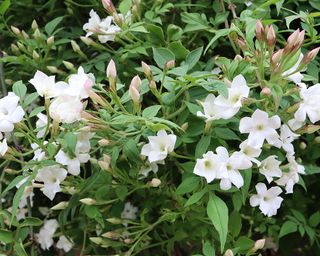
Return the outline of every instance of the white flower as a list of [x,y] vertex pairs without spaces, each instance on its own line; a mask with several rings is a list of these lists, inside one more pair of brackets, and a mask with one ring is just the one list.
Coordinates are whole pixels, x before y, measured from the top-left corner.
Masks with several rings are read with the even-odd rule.
[[89,159],[90,158],[89,154],[79,154],[74,157],[75,158],[70,158],[66,153],[61,150],[59,150],[59,151],[55,157],[56,162],[61,163],[59,164],[66,165],[67,167],[68,173],[69,173],[76,176],[80,174],[80,164],[82,163],[86,163]]
[[138,208],[134,206],[129,202],[126,202],[123,210],[121,214],[121,218],[123,219],[130,220],[135,220],[136,218],[136,214],[138,210]]
[[201,104],[204,110],[204,114],[200,111],[197,112],[197,116],[206,118],[206,122],[223,118],[222,116],[224,112],[224,108],[215,104],[216,97],[212,94],[208,94],[204,102],[202,103]]
[[8,149],[7,140],[5,139],[2,140],[4,141],[0,141],[0,155],[3,156],[5,155]]
[[159,164],[164,164],[164,163],[163,159],[162,161],[152,162],[151,164],[148,160],[147,163],[143,166],[142,166],[139,172],[143,177],[147,177],[150,172],[152,171],[153,173],[157,173],[159,168],[158,165]]
[[[18,221],[19,221],[26,218],[26,215],[28,211],[28,209],[24,208],[18,208],[16,211],[15,216],[17,220]],[[11,207],[7,209],[11,214],[12,211],[12,207]]]
[[293,118],[294,119],[290,119],[288,122],[288,126],[294,131],[298,130],[300,128],[304,125],[304,121],[299,121]]
[[0,99],[0,132],[12,132],[14,128],[14,124],[19,122],[22,120],[25,113],[21,106],[18,106],[19,99],[20,98],[13,93],[14,92],[8,92],[10,93],[6,96]]
[[83,103],[76,97],[75,97],[68,95],[61,95],[53,100],[49,107],[50,117],[54,120],[60,123],[60,122],[69,124],[80,120],[81,118],[81,112],[83,109]]
[[[33,160],[40,161],[44,159],[46,155],[45,156],[45,152],[41,149],[37,143],[33,143],[32,142],[31,147],[34,151],[35,149],[34,154]],[[48,142],[46,141],[42,144],[46,145]]]
[[132,23],[132,14],[130,10],[125,14],[125,15],[121,13],[118,14],[118,15],[122,21],[126,24],[128,24],[128,25]]
[[86,132],[79,132],[75,134],[77,135],[77,141],[75,150],[76,154],[87,153],[90,151],[91,147],[90,140],[94,135],[94,133]]
[[307,116],[308,116],[311,122],[314,123],[320,120],[320,84],[317,84],[308,88],[307,89],[305,84],[299,84],[300,88],[300,96],[302,100],[298,109],[295,113],[294,115],[294,119],[300,122],[304,122],[305,121]]
[[83,30],[87,31],[86,37],[88,37],[94,34],[98,35],[98,38],[101,43],[105,43],[108,41],[114,41],[116,34],[120,32],[122,30],[116,25],[111,23],[113,22],[113,16],[108,16],[108,17],[102,20],[100,18],[97,13],[93,10],[91,10],[89,14],[90,14],[90,18],[87,23],[83,25]]
[[57,221],[55,219],[51,219],[49,220],[45,220],[43,227],[40,229],[39,233],[38,233],[35,235],[38,242],[43,250],[47,250],[52,246],[54,242],[53,240],[53,236],[59,226]]
[[288,126],[286,125],[282,125],[280,129],[280,134],[281,146],[287,153],[288,154],[294,155],[295,154],[293,145],[292,144],[292,143],[295,139],[299,137],[299,135],[292,132]]
[[248,144],[248,140],[245,140],[239,145],[240,149],[240,151],[243,155],[245,157],[250,161],[257,164],[258,166],[260,165],[260,161],[255,158],[259,157],[262,151],[261,148],[255,148],[249,145]]
[[208,184],[209,183],[211,182],[219,176],[218,174],[220,170],[221,166],[219,157],[211,151],[210,151],[204,154],[202,159],[198,159],[194,168],[194,174],[205,178]]
[[248,145],[257,148],[261,148],[265,139],[268,143],[276,146],[279,142],[279,136],[275,129],[280,128],[281,122],[280,118],[276,115],[270,118],[269,118],[267,113],[258,109],[256,109],[251,118],[245,117],[240,120],[239,131],[242,133],[249,133],[248,140]]
[[62,249],[66,252],[68,252],[72,249],[73,245],[73,241],[71,239],[71,241],[67,239],[63,234],[62,236],[60,236],[58,241],[56,245],[58,247],[56,248]]
[[270,188],[268,191],[266,185],[262,183],[258,183],[255,187],[256,187],[257,194],[250,197],[250,204],[253,208],[259,205],[259,208],[263,214],[269,217],[270,217],[277,214],[277,211],[280,207],[283,200],[282,198],[277,195],[280,195],[282,191],[280,187],[276,186]]
[[157,132],[157,136],[150,136],[148,137],[149,143],[143,146],[141,152],[142,155],[147,156],[150,163],[160,161],[165,159],[170,152],[173,152],[176,140],[176,135],[172,134],[167,134],[165,130],[161,130]]
[[95,82],[95,78],[92,73],[88,74],[85,73],[83,68],[80,66],[77,73],[70,76],[68,80],[68,86],[63,92],[63,94],[67,95],[74,96],[80,99],[84,99],[89,97],[88,93],[94,84]]
[[220,188],[223,190],[228,190],[231,188],[232,184],[239,188],[243,186],[244,182],[243,178],[238,170],[242,170],[250,168],[253,164],[247,158],[243,157],[243,154],[239,152],[234,152],[229,158],[229,154],[226,148],[220,146],[216,150],[217,155],[219,159],[219,161],[221,165],[220,169],[216,177],[221,179],[220,184]]
[[273,179],[273,177],[281,177],[282,173],[282,172],[280,168],[281,161],[276,160],[276,157],[278,156],[272,155],[262,161],[259,170],[259,172],[265,176],[269,184]]
[[293,193],[293,186],[297,183],[299,182],[299,174],[305,174],[304,169],[305,169],[304,166],[298,164],[295,159],[294,156],[288,154],[287,157],[289,164],[289,172],[283,172],[281,178],[276,181],[275,181],[278,185],[283,186],[285,186],[286,192],[286,194],[291,193]]
[[44,187],[42,189],[43,193],[51,200],[53,200],[55,196],[56,193],[61,191],[60,184],[66,177],[67,176],[67,172],[65,169],[61,168],[57,165],[53,165],[55,166],[51,166],[45,167],[39,170],[35,179],[39,181],[44,183]]
[[[47,115],[40,113],[38,113],[37,116],[38,120],[36,122],[36,127],[38,130],[37,134],[37,138],[43,138],[45,134],[48,122],[48,118]],[[50,124],[49,127],[51,126]]]
[[287,79],[292,81],[297,84],[300,83],[303,78],[303,75],[299,72],[297,72],[297,70],[303,58],[303,54],[301,53],[297,62],[289,69],[282,73],[282,77],[287,78]]
[[55,76],[48,76],[44,73],[38,70],[35,74],[33,78],[28,81],[35,87],[35,88],[40,97],[51,98],[59,96],[62,91],[67,85],[66,83],[62,82],[55,83]]
[[220,95],[216,98],[215,103],[215,104],[219,106],[224,107],[223,111],[225,116],[229,116],[227,117],[230,118],[236,114],[239,110],[242,105],[242,99],[247,98],[249,95],[249,90],[250,92],[249,86],[248,88],[245,78],[241,75],[237,75],[233,80],[229,89],[228,87],[228,98],[223,97],[225,96]]
[[19,208],[21,209],[27,206],[27,200],[29,197],[31,208],[33,205],[33,196],[34,198],[33,187],[31,186],[26,186],[24,190],[24,192],[22,198],[20,199]]

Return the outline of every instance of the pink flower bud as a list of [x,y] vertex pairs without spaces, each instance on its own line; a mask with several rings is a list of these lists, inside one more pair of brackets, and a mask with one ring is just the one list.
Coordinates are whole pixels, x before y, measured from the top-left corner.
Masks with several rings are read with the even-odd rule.
[[115,62],[111,59],[108,65],[106,70],[106,74],[109,79],[116,79],[117,75],[116,66],[115,67]]
[[314,49],[305,54],[304,59],[303,57],[302,63],[307,64],[308,64],[313,60],[314,60],[318,53],[320,49],[320,47],[318,47]]
[[154,178],[149,182],[148,183],[149,185],[153,187],[157,187],[161,185],[161,180],[156,178]]
[[116,13],[116,10],[112,1],[113,0],[102,0],[102,3],[104,7],[107,11],[108,13],[112,15],[112,14]]
[[132,80],[130,85],[129,88],[129,94],[131,98],[134,103],[139,103],[140,97],[139,88],[140,90],[141,80],[140,78],[137,74]]
[[283,49],[281,49],[277,51],[272,55],[271,60],[274,64],[279,63],[281,61],[283,54]]
[[266,27],[266,31],[267,43],[268,46],[274,46],[276,42],[276,37],[275,32],[272,25],[268,25],[270,26]]
[[256,241],[254,245],[254,247],[255,251],[260,250],[264,248],[265,242],[267,240],[263,239],[260,239]]
[[152,78],[152,74],[151,69],[149,65],[142,61],[141,63],[142,69],[144,73],[148,80],[151,80]]
[[266,96],[271,95],[271,91],[270,88],[266,87],[264,87],[261,92],[261,94],[266,95]]
[[169,61],[165,64],[165,68],[168,69],[170,69],[174,67],[175,65],[175,60],[171,60]]
[[256,36],[257,40],[261,41],[263,40],[264,32],[264,28],[262,22],[259,20],[257,20],[256,23],[256,27],[255,32],[256,30]]

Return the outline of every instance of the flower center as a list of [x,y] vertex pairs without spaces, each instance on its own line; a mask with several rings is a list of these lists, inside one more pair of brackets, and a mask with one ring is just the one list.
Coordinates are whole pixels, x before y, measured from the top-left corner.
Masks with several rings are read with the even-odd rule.
[[259,132],[260,131],[264,130],[264,126],[261,124],[259,125],[257,125],[256,128]]
[[210,161],[209,160],[205,160],[204,165],[207,169],[210,169],[211,167],[212,166]]

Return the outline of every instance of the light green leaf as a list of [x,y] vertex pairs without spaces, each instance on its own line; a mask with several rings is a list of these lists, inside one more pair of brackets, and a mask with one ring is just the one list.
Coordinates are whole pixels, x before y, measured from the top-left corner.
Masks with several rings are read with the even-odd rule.
[[197,64],[201,57],[203,51],[203,47],[199,47],[201,48],[198,48],[192,51],[187,55],[186,60],[186,64],[188,64],[188,70],[190,70]]
[[215,35],[210,41],[205,49],[204,53],[204,55],[207,51],[215,41],[221,37],[228,35],[229,31],[229,29],[221,29],[217,31]]
[[20,225],[20,229],[21,227],[32,226],[40,226],[44,223],[43,222],[41,219],[33,217],[26,217],[22,223]]
[[15,252],[17,255],[18,256],[28,256],[28,255],[25,250],[21,240],[20,238],[19,242],[15,242],[14,247]]
[[201,158],[202,156],[207,150],[210,144],[211,140],[211,136],[203,136],[198,143],[195,150],[195,158]]
[[207,191],[207,190],[205,187],[204,189],[193,194],[187,201],[184,206],[185,207],[189,206],[198,202],[204,195]]
[[226,242],[228,230],[228,208],[223,200],[219,198],[219,197],[215,195],[211,195],[207,206],[207,214],[209,218],[213,224],[219,235],[221,251],[222,252],[224,251],[224,247]]
[[0,15],[4,15],[4,14],[10,6],[11,2],[10,0],[4,0],[0,5]]
[[25,96],[27,91],[27,87],[25,86],[21,80],[19,81],[18,81],[13,84],[13,88],[12,88],[14,93],[21,99]]
[[191,192],[196,189],[196,188],[200,182],[200,178],[195,176],[191,176],[184,179],[181,184],[177,187],[176,192],[178,195],[185,194]]
[[296,232],[298,228],[296,223],[292,221],[286,221],[282,226],[280,230],[280,232],[278,237],[280,238],[287,235],[288,234]]
[[53,34],[51,33],[53,33],[55,29],[63,19],[64,17],[62,16],[60,17],[58,17],[54,19],[53,20],[46,24],[45,29],[46,32],[49,36]]
[[155,61],[160,68],[164,68],[164,67],[167,62],[175,59],[175,55],[168,49],[164,48],[152,48],[153,50],[153,57]]
[[159,105],[155,105],[148,107],[143,110],[142,115],[142,116],[147,118],[150,117],[155,117],[160,109],[161,109],[161,106]]
[[64,146],[67,150],[69,152],[73,154],[75,153],[75,150],[77,142],[77,137],[75,133],[69,132],[65,134],[64,139]]
[[7,231],[9,230],[1,229],[0,230],[0,241],[6,244],[12,243],[14,240],[13,232]]
[[204,255],[207,256],[215,256],[215,251],[214,247],[211,243],[207,241],[207,243],[206,241],[203,245],[203,249],[202,250]]

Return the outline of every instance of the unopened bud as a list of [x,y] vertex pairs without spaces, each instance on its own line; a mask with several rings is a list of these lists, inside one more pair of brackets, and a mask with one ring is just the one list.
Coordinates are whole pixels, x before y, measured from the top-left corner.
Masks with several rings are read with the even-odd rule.
[[320,136],[316,136],[318,137],[315,137],[314,141],[315,139],[315,142],[319,144],[320,142]]
[[129,88],[129,95],[134,103],[139,103],[140,97],[140,93],[139,93],[141,82],[141,80],[139,76],[137,74],[132,80],[130,85]]
[[100,237],[91,237],[89,238],[91,242],[92,241],[94,243],[99,245],[103,243],[103,239]]
[[96,200],[95,200],[91,198],[82,198],[84,199],[80,199],[79,201],[84,204],[88,205],[92,205],[96,204]]
[[157,88],[156,84],[154,80],[151,80],[149,83],[149,88],[152,90],[156,90]]
[[109,80],[116,80],[117,74],[116,66],[114,61],[112,60],[114,59],[111,59],[108,65],[106,70],[106,74]]
[[106,238],[113,239],[118,239],[120,238],[120,234],[116,232],[112,231],[108,231],[110,232],[103,233],[101,236]]
[[272,55],[271,60],[273,64],[280,63],[281,60],[283,55],[283,49],[281,49],[277,51]]
[[61,72],[56,68],[58,67],[52,66],[47,66],[47,68],[50,72],[55,74]]
[[38,53],[34,50],[33,49],[33,53],[32,56],[33,54],[33,59],[38,60],[40,57]]
[[267,240],[263,239],[260,239],[256,241],[254,245],[254,249],[255,251],[260,250],[264,248],[265,242]]
[[109,219],[105,219],[112,224],[116,224],[114,225],[121,224],[123,221],[121,219],[117,218],[107,218]]
[[80,52],[81,51],[80,47],[77,43],[76,41],[72,40],[71,41],[71,45],[74,52]]
[[298,29],[296,30],[288,37],[287,42],[288,45],[294,45],[297,41],[299,36],[300,30],[301,29]]
[[318,47],[310,51],[305,54],[302,60],[302,63],[306,65],[310,63],[313,59],[314,60],[318,53],[319,53],[320,47]]
[[52,46],[54,43],[54,36],[50,36],[47,40],[48,41],[46,41],[48,46]]
[[74,187],[73,187],[68,186],[64,187],[64,189],[68,194],[73,195],[79,192],[79,190]]
[[11,28],[12,32],[18,36],[19,36],[21,32],[20,29],[19,29],[16,27],[15,26],[11,26]]
[[112,14],[116,13],[116,10],[112,1],[113,0],[102,0],[103,7],[105,8],[108,13],[112,15]]
[[52,207],[51,206],[51,210],[62,210],[68,207],[69,202],[67,201],[63,201],[57,204]]
[[32,30],[34,30],[34,31],[38,28],[38,24],[37,24],[36,20],[33,20],[32,24],[31,25]]
[[110,141],[106,139],[100,139],[98,142],[99,146],[103,147],[109,145],[110,143]]
[[74,65],[70,62],[66,61],[63,61],[64,66],[69,70],[73,70],[74,69]]
[[267,45],[270,47],[274,46],[276,42],[276,37],[275,32],[272,25],[268,25],[270,26],[266,27],[266,33]]
[[263,87],[261,91],[261,94],[268,96],[271,95],[272,92],[271,91],[269,87]]
[[234,58],[234,60],[241,61],[243,60],[243,57],[241,55],[237,54]]
[[257,20],[256,23],[256,29],[255,27],[256,36],[257,40],[262,41],[263,39],[264,32],[264,28],[262,23],[261,20]]
[[27,50],[23,44],[19,42],[17,42],[17,44],[18,48],[22,51],[26,51]]
[[109,155],[105,154],[103,155],[103,159],[102,161],[98,161],[98,163],[101,168],[102,169],[108,171],[106,170],[110,170],[111,158]]
[[92,45],[93,43],[94,45],[94,41],[90,38],[82,36],[80,38],[82,42],[86,44],[88,46]]
[[5,83],[8,85],[13,85],[14,83],[15,82],[11,79],[5,79]]
[[36,41],[40,41],[42,37],[41,34],[40,30],[37,28],[34,33],[33,36]]
[[9,174],[17,174],[18,172],[19,171],[13,170],[15,169],[5,168],[4,171],[5,172]]
[[21,32],[24,39],[26,39],[26,40],[30,38],[28,34],[23,30]]
[[149,185],[152,187],[157,187],[161,185],[161,180],[156,178],[153,178],[152,180],[148,182],[148,186]]
[[301,142],[299,145],[299,148],[303,150],[307,148],[307,144],[305,142]]
[[182,124],[181,128],[184,132],[185,131],[187,130],[189,125],[188,126],[188,122],[187,122],[183,124]]
[[175,60],[171,60],[169,61],[165,64],[165,68],[168,69],[170,69],[174,67],[175,65]]
[[237,44],[241,50],[246,51],[248,48],[245,42],[242,38],[238,38],[236,41]]
[[125,240],[124,238],[124,243],[127,244],[131,244],[135,241],[133,239],[127,238]]
[[20,54],[20,50],[19,49],[15,44],[11,44],[11,48],[12,52],[16,54]]
[[152,80],[152,74],[151,69],[149,65],[142,61],[141,63],[142,69],[147,79],[150,81]]
[[[80,127],[79,131],[86,132],[92,132],[94,129],[90,126],[85,126],[81,128]],[[81,118],[85,118],[83,116],[83,113],[87,113],[85,112],[81,112]]]
[[233,252],[231,252],[233,251],[229,249],[225,252],[224,256],[234,256]]

